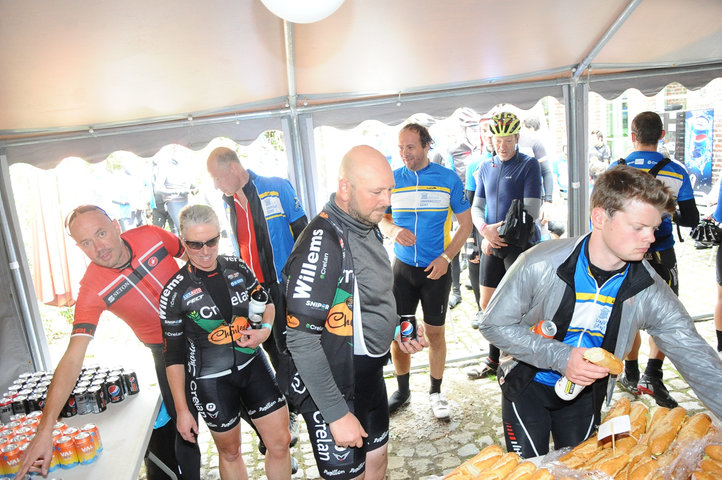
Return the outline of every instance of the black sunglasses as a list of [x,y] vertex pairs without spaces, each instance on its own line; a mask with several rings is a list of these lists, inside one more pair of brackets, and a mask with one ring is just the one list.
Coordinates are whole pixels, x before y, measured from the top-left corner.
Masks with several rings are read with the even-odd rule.
[[204,242],[196,241],[189,241],[185,239],[183,240],[188,248],[194,250],[200,250],[205,246],[209,246],[207,247],[212,248],[217,245],[220,238],[220,234]]
[[94,211],[98,211],[110,219],[107,213],[101,208],[97,206],[93,205],[81,205],[72,210],[66,217],[64,224],[65,229],[67,234],[70,235],[70,228],[72,224],[75,220],[78,215],[84,213]]

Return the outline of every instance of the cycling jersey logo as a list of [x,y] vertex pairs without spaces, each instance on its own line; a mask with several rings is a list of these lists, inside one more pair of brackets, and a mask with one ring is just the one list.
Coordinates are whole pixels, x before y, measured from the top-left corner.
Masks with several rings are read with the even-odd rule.
[[148,265],[151,267],[155,267],[159,262],[158,258],[154,256],[148,260]]
[[248,329],[249,325],[246,317],[236,316],[231,325],[221,325],[209,333],[208,338],[209,342],[218,345],[222,345],[227,344],[240,338],[242,331]]
[[387,429],[381,436],[377,437],[374,438],[370,443],[374,444],[378,444],[383,442],[387,437],[389,433]]
[[318,269],[318,264],[320,257],[320,249],[324,232],[322,229],[313,230],[308,253],[297,276],[293,294],[293,298],[309,298],[312,286],[315,280]]
[[200,288],[196,288],[184,294],[182,298],[184,300],[186,300],[191,297],[202,292],[202,289]]
[[186,305],[190,305],[199,301],[203,299],[204,298],[204,294],[201,294],[196,297],[190,299],[186,301]]
[[343,451],[344,452],[340,454],[334,452],[333,455],[339,462],[341,462],[345,461],[351,452],[351,450],[344,447],[343,448],[339,447],[335,447],[335,449],[339,451]]
[[123,295],[132,285],[128,280],[124,281],[106,297],[106,304],[109,306],[115,301],[122,297]]
[[348,337],[353,335],[352,326],[352,318],[353,296],[349,296],[345,300],[334,305],[330,310],[326,321],[326,325],[329,332],[339,336],[344,336]]
[[[189,340],[188,353],[188,357],[187,364],[188,370],[192,377],[196,377],[196,355],[195,357],[196,350],[195,343],[191,340]],[[195,386],[195,382],[193,382],[192,386]]]
[[228,275],[227,276],[228,280],[233,280],[239,277],[240,275],[240,273],[239,272],[235,272]]
[[291,389],[296,393],[300,395],[305,393],[306,392],[306,388],[304,384],[302,382],[298,373],[295,373],[292,379],[291,384]]
[[299,322],[298,318],[292,315],[288,314],[287,317],[287,326],[291,328],[295,328],[299,326],[300,322]]
[[210,306],[203,306],[199,309],[199,313],[201,317],[205,319],[209,319],[213,318],[217,315],[219,314],[219,310],[217,306],[216,305],[212,305]]
[[319,459],[323,460],[327,462],[330,460],[330,444],[333,443],[333,439],[322,416],[318,410],[313,415],[313,427],[312,440],[315,444],[316,449]]
[[243,278],[240,278],[232,281],[231,281],[230,285],[233,286],[234,286],[245,283]]
[[197,384],[195,380],[190,380],[189,384],[189,388],[192,402],[195,407],[200,415],[205,419],[206,417],[206,413],[203,407],[203,405],[198,396],[197,388],[198,389]]

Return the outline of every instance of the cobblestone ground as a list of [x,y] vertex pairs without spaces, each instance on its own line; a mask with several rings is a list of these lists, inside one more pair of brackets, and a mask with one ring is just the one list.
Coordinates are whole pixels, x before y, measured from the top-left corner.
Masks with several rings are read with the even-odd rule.
[[[391,418],[389,452],[389,465],[387,478],[391,480],[420,479],[430,480],[448,472],[492,442],[504,446],[500,408],[500,390],[494,379],[469,381],[464,371],[468,366],[476,363],[479,357],[487,348],[487,344],[478,332],[470,327],[470,321],[476,312],[473,302],[473,292],[465,288],[466,276],[465,270],[462,274],[462,294],[465,301],[450,312],[450,318],[447,322],[447,367],[442,388],[449,400],[452,411],[450,421],[443,422],[433,418],[428,401],[428,358],[424,352],[413,357],[411,381],[412,396],[409,404],[403,407]],[[715,249],[697,250],[689,239],[677,247],[678,261],[680,269],[681,297],[691,316],[704,318],[694,324],[711,345],[716,345],[714,325],[711,316],[716,298],[714,263]],[[690,412],[696,413],[705,409],[668,360],[664,368],[665,381],[673,397]],[[304,424],[301,420],[300,442],[291,450],[300,467],[293,479],[319,479]],[[243,453],[251,479],[264,479],[263,458],[257,451],[257,441],[247,425],[243,425]],[[199,438],[203,453],[203,479],[218,479],[218,457],[207,430],[203,424]],[[640,362],[642,369],[646,362],[647,342],[644,338]],[[389,393],[395,390],[395,380],[389,375],[386,382]],[[643,396],[638,399],[653,407],[654,401],[649,397]],[[617,389],[615,397],[632,396]]]

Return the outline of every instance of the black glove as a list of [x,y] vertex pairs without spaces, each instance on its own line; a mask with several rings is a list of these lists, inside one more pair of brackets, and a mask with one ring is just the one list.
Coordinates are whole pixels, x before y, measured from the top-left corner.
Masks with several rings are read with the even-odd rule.
[[720,245],[722,242],[722,232],[714,221],[707,219],[703,219],[698,225],[691,230],[690,234],[691,238],[698,242],[716,245]]

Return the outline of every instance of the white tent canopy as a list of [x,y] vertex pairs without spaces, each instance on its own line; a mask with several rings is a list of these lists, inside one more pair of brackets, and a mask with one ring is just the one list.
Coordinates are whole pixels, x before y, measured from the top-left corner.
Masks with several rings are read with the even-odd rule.
[[[584,212],[586,167],[583,161],[586,150],[586,95],[592,90],[610,99],[632,86],[650,95],[675,80],[693,90],[722,75],[722,3],[717,0],[575,0],[494,2],[489,0],[347,0],[331,17],[313,24],[289,24],[274,16],[257,0],[174,1],[24,2],[0,0],[0,62],[3,74],[0,96],[0,153],[2,214],[7,220],[1,243],[20,266],[11,268],[12,286],[28,298],[28,305],[19,308],[27,329],[40,325],[32,295],[7,173],[9,164],[23,162],[48,168],[70,155],[97,162],[119,148],[149,157],[169,142],[198,148],[218,135],[248,144],[267,128],[284,131],[292,176],[303,198],[315,187],[312,169],[314,158],[313,127],[324,125],[351,127],[369,118],[395,124],[417,112],[445,117],[463,105],[483,113],[502,101],[527,108],[548,94],[566,103],[571,184],[582,185],[570,198],[570,212]],[[570,214],[572,233],[585,223]],[[13,312],[0,321],[19,321]],[[42,362],[43,354],[35,353],[34,363]],[[2,363],[18,361],[4,357]]]

